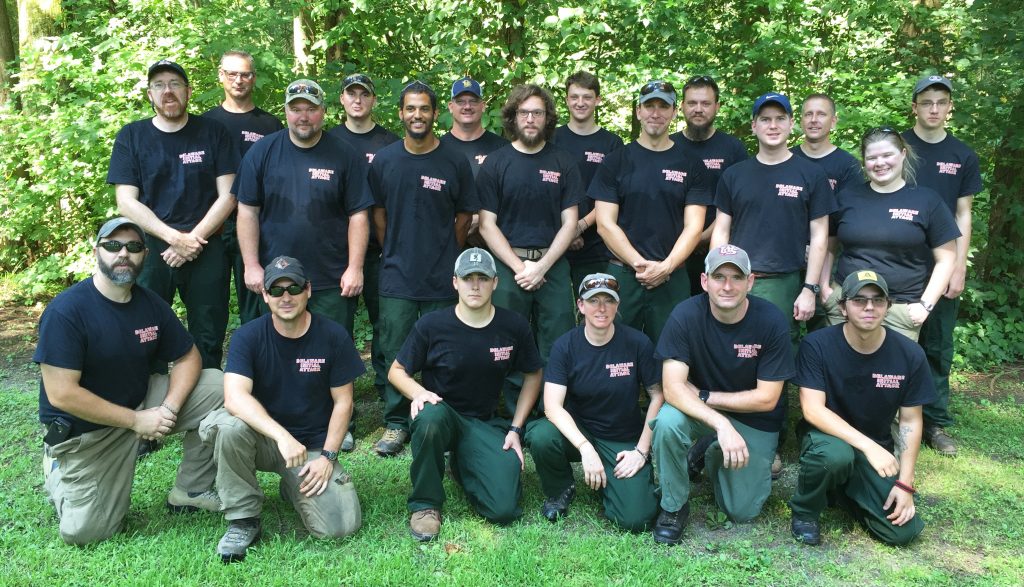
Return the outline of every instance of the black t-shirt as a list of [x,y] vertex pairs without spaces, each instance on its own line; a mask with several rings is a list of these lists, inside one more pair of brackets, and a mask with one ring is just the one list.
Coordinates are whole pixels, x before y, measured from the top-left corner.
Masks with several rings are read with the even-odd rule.
[[920,139],[913,129],[909,129],[901,135],[920,159],[917,168],[916,180],[918,184],[935,190],[955,215],[958,198],[975,195],[983,189],[978,157],[971,148],[948,132],[943,140],[938,143],[928,143]]
[[[145,287],[133,285],[131,299],[124,303],[115,302],[103,296],[93,284],[93,278],[89,278],[60,293],[47,307],[40,320],[38,342],[33,358],[34,362],[82,372],[79,385],[98,396],[119,406],[134,409],[143,403],[147,393],[152,363],[167,363],[181,358],[193,347],[193,340],[166,302]],[[72,422],[72,436],[106,427],[77,418],[53,406],[49,401],[41,380],[39,398],[40,421],[48,425],[55,417],[63,416]]]
[[373,203],[367,183],[367,167],[362,156],[340,139],[325,132],[314,147],[302,148],[290,141],[289,130],[282,130],[268,136],[254,145],[243,160],[232,190],[240,203],[260,207],[259,218],[260,227],[259,254],[261,265],[265,265],[281,254],[301,259],[314,290],[337,288],[341,277],[348,265],[348,239],[349,215],[371,207]]
[[312,314],[308,331],[297,339],[285,338],[274,328],[271,314],[266,314],[236,329],[231,339],[225,372],[237,374],[253,380],[252,393],[272,418],[308,449],[323,448],[334,403],[330,390],[350,383],[366,371],[348,333],[344,327],[318,314]]
[[440,140],[456,151],[462,154],[470,162],[473,175],[476,179],[484,162],[491,153],[509,144],[508,140],[501,136],[485,129],[481,136],[471,141],[465,141],[456,137],[449,132],[441,136]]
[[238,152],[226,128],[217,121],[199,116],[189,116],[186,125],[177,131],[168,133],[157,129],[152,118],[129,123],[120,130],[113,146],[106,183],[129,185],[139,188],[139,201],[146,206],[163,222],[175,230],[190,231],[200,222],[218,197],[216,182],[218,177],[235,173],[239,163]]
[[837,194],[846,188],[864,180],[860,163],[852,154],[838,147],[823,157],[814,158],[805,153],[801,147],[798,145],[790,148],[790,152],[809,161],[816,163],[823,168],[833,190]]
[[248,112],[242,113],[228,112],[222,105],[213,108],[201,116],[221,122],[232,137],[236,150],[241,158],[246,154],[250,147],[262,138],[284,128],[279,119],[258,107]]
[[424,154],[409,154],[402,142],[396,142],[379,150],[370,168],[369,181],[376,205],[387,210],[387,225],[380,274],[380,294],[389,297],[422,301],[452,300],[456,295],[451,283],[454,265],[459,252],[454,229],[456,212],[475,213],[480,207],[469,163],[465,158],[442,142],[431,152]]
[[569,153],[547,142],[539,152],[530,154],[520,152],[510,144],[488,156],[477,178],[477,187],[482,209],[497,214],[497,225],[511,246],[525,248],[549,248],[562,224],[561,211],[577,205],[585,194],[577,163]]
[[611,340],[603,346],[592,345],[586,338],[583,324],[557,338],[553,346],[544,373],[545,381],[567,387],[565,407],[577,422],[598,438],[619,441],[636,441],[642,432],[644,416],[638,404],[640,390],[661,383],[661,365],[654,359],[654,346],[647,335],[626,325],[618,324]]
[[[748,160],[748,153],[743,143],[737,138],[716,128],[714,133],[709,139],[702,141],[692,141],[681,131],[671,134],[670,138],[676,143],[681,145],[687,157],[692,160],[696,159],[702,161],[707,171],[709,184],[712,188],[712,194],[716,193],[721,174],[729,167],[738,162]],[[715,206],[709,206],[706,213],[704,229],[712,225],[716,215],[716,210]]]
[[809,333],[801,343],[797,361],[798,367],[794,383],[799,386],[821,391],[826,394],[825,406],[856,429],[890,451],[894,449],[891,427],[893,415],[899,408],[928,404],[935,400],[934,385],[924,352],[918,344],[887,328],[882,346],[870,355],[861,354],[850,346],[843,333],[843,324]]
[[[362,133],[355,133],[342,124],[327,131],[345,141],[358,152],[365,154],[367,164],[372,165],[375,155],[381,148],[401,140],[399,136],[377,124],[369,131]],[[373,254],[379,257],[381,249],[376,236],[375,226],[371,217],[368,251],[373,251]]]
[[[599,128],[595,133],[588,135],[578,135],[565,125],[556,128],[552,143],[571,154],[577,160],[584,190],[590,185],[597,171],[611,152],[622,147],[623,143],[621,138],[605,129]],[[609,258],[609,253],[597,231],[596,221],[582,233],[583,247],[577,251],[567,250],[566,257],[570,263],[580,263],[603,261]],[[578,205],[580,219],[593,211],[594,203],[589,197],[583,197]]]
[[490,323],[481,328],[473,328],[459,320],[454,306],[428,313],[419,319],[403,345],[396,359],[410,376],[418,372],[422,373],[423,387],[440,396],[458,413],[464,416],[485,419],[493,417],[505,376],[511,372],[533,373],[543,366],[529,325],[523,317],[512,311],[497,307]]
[[846,189],[838,195],[839,209],[830,216],[830,230],[843,245],[836,271],[836,280],[840,283],[854,270],[873,269],[885,278],[893,301],[906,303],[919,301],[925,289],[934,264],[933,249],[959,237],[960,233],[952,214],[932,189],[909,185],[889,194],[874,192],[867,182]]
[[588,195],[595,200],[613,203],[619,206],[618,223],[635,249],[647,260],[662,261],[668,256],[684,228],[684,207],[688,205],[708,206],[713,203],[705,168],[698,160],[688,159],[679,143],[664,151],[652,151],[634,141],[609,156],[590,185]]
[[[711,314],[709,296],[705,293],[685,300],[677,305],[667,321],[656,348],[656,358],[660,360],[673,359],[687,364],[689,368],[689,380],[700,389],[728,392],[756,389],[757,381],[784,381],[792,377],[795,371],[788,321],[779,309],[770,303],[754,296],[748,296],[749,306],[743,319],[735,324],[723,324]],[[782,395],[773,410],[767,412],[751,413],[728,412],[730,416],[747,425],[763,431],[776,432],[781,429],[785,416],[785,403]]]
[[715,203],[719,211],[731,215],[730,243],[748,251],[753,271],[765,273],[789,273],[805,268],[805,250],[810,238],[809,221],[828,215],[836,209],[836,199],[822,167],[800,157],[792,156],[782,163],[767,165],[754,158],[738,163],[724,172],[718,186]]

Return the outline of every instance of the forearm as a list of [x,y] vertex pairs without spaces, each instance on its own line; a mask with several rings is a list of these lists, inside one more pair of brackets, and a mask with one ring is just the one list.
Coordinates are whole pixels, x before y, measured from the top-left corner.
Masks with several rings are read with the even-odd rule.
[[665,392],[665,402],[671,405],[686,415],[699,421],[711,428],[718,430],[729,423],[725,416],[700,400],[694,387],[683,382],[671,382],[663,381]]
[[431,392],[413,378],[397,360],[393,362],[388,374],[388,378],[392,385],[406,398],[413,401],[417,396]]
[[139,189],[133,186],[119,185],[115,188],[116,199],[119,213],[140,226],[146,233],[154,236],[167,243],[172,243],[176,239],[180,232],[172,228],[159,219],[151,209],[139,201]]
[[162,403],[171,409],[174,413],[178,413],[195,387],[202,369],[201,357],[194,344],[189,351],[181,358],[175,361],[173,366],[169,373],[168,393]]
[[919,406],[911,408],[900,408],[899,427],[896,440],[896,444],[899,455],[900,466],[899,481],[911,486],[914,486],[916,462],[918,458],[923,431],[923,421],[922,408]]
[[525,425],[530,412],[539,397],[542,383],[542,371],[538,369],[537,371],[523,374],[523,383],[512,420],[512,425],[521,427]]
[[577,221],[577,238],[582,236],[582,235],[586,230],[595,225],[596,221],[596,207]]
[[511,269],[516,273],[520,272],[524,265],[521,259],[515,254],[505,236],[497,225],[492,213],[482,211],[480,214],[480,233],[491,252],[495,257]]
[[236,208],[236,198],[229,192],[234,178],[234,174],[217,177],[218,197],[214,203],[201,220],[192,231],[196,235],[205,240],[218,231],[226,220]]
[[467,212],[461,212],[456,214],[454,224],[455,237],[459,248],[460,249],[464,248],[467,240],[471,225],[473,224],[473,219],[474,215]]
[[291,438],[291,434],[272,418],[260,402],[249,393],[239,392],[232,392],[229,388],[229,379],[235,375],[228,373],[225,377],[225,407],[231,415],[237,417],[258,433],[277,442],[287,438]]
[[948,285],[954,270],[955,260],[955,252],[951,250],[949,246],[944,246],[934,250],[935,264],[925,289],[921,296],[921,301],[933,305],[938,302],[939,299],[945,291]]
[[335,452],[339,451],[345,434],[348,428],[352,412],[353,403],[350,392],[335,400],[328,426],[327,435],[324,442],[323,449],[328,451]]
[[966,267],[973,227],[972,224],[972,208],[973,196],[966,196],[958,199],[955,214],[955,221],[961,233],[960,237],[956,239],[956,259],[957,267]]
[[539,261],[545,268],[545,272],[551,268],[565,253],[572,242],[576,237],[576,223],[578,218],[576,208],[563,212],[563,222],[561,227],[555,236],[547,251]]
[[731,224],[731,216],[720,211],[716,216],[710,243],[710,248],[714,249],[729,243]]
[[699,242],[703,226],[703,219],[704,215],[703,206],[687,206],[687,208],[701,208],[701,210],[694,212],[687,211],[685,224],[682,232],[675,242],[672,249],[666,259],[670,264],[671,270],[674,271],[681,266],[692,253]]
[[773,410],[778,402],[784,387],[784,382],[778,381],[759,381],[756,388],[749,390],[729,392],[711,390],[707,405],[715,409],[739,413],[750,413],[767,412]]
[[823,433],[836,437],[845,442],[855,449],[862,453],[866,453],[869,447],[879,446],[871,439],[859,431],[822,404],[818,405],[810,402],[802,402],[802,412],[807,422]]
[[664,402],[664,396],[661,392],[661,387],[659,383],[658,385],[647,388],[649,399],[649,404],[645,416],[641,435],[637,442],[637,447],[645,453],[649,455],[653,436],[653,431],[646,423],[655,419]]
[[260,208],[244,204],[239,204],[236,226],[239,248],[245,266],[256,267],[260,266],[259,255],[259,242],[260,238],[259,227],[259,220]]
[[820,283],[828,246],[828,216],[822,218],[816,219],[811,223],[811,235],[804,283]]
[[385,239],[387,219],[386,209],[375,205],[372,212],[375,231],[379,246],[383,249]]
[[350,216],[347,236],[348,248],[348,268],[361,271],[363,268],[368,244],[369,232],[369,225],[368,212],[364,209]]
[[578,449],[587,441],[586,437],[579,429],[571,415],[565,410],[563,405],[549,406],[549,402],[545,401],[545,415],[548,419],[571,444]]
[[608,249],[624,264],[632,268],[645,260],[633,246],[625,233],[617,223],[618,205],[604,202],[595,202],[595,212],[598,212],[597,216],[598,232]]

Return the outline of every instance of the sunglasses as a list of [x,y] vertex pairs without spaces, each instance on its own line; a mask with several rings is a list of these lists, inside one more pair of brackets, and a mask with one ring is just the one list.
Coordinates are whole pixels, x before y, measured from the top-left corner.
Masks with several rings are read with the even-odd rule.
[[705,75],[701,75],[692,77],[687,81],[685,85],[689,86],[697,84],[702,85],[716,85],[715,80],[709,76]]
[[657,91],[674,94],[675,92],[674,86],[671,83],[662,81],[651,81],[643,86],[640,91],[640,95],[644,96]]
[[127,248],[129,253],[138,253],[143,252],[146,248],[144,243],[140,241],[133,241],[123,242],[114,240],[98,243],[98,246],[109,252],[114,253],[120,252],[123,248]]
[[617,280],[612,277],[596,277],[584,281],[579,288],[580,295],[597,288],[606,288],[616,292],[619,292],[619,285]]
[[295,84],[288,87],[286,91],[288,95],[307,94],[314,97],[318,97],[322,94],[320,88],[309,84]]
[[282,297],[286,291],[290,295],[295,296],[301,294],[305,289],[305,285],[292,284],[288,286],[272,286],[266,290],[269,295],[276,298]]

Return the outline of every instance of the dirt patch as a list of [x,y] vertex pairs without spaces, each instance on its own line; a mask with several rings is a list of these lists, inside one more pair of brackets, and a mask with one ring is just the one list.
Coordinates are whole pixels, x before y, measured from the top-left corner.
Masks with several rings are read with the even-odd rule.
[[43,308],[41,304],[30,306],[15,305],[8,302],[0,305],[0,387],[7,387],[29,391],[35,389],[34,383],[38,376],[38,371],[31,359],[35,348],[38,336],[38,320]]
[[993,401],[1001,401],[1012,397],[1019,404],[1024,404],[1024,363],[1011,363],[996,366],[984,372],[962,374],[964,382],[956,387],[958,391],[968,396]]

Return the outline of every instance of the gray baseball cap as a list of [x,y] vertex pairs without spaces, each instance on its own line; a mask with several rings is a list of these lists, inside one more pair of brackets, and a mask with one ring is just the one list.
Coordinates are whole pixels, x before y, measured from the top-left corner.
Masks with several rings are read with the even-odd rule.
[[928,75],[930,76],[925,76],[918,80],[914,88],[912,98],[915,100],[918,94],[933,86],[943,86],[951,95],[953,91],[952,81],[942,75]]
[[323,105],[325,96],[323,90],[315,81],[307,79],[299,79],[290,83],[286,89],[285,100],[285,105],[296,99],[304,99],[318,106]]
[[727,244],[710,250],[705,260],[705,273],[710,275],[723,265],[728,263],[737,266],[744,275],[750,275],[751,271],[751,264],[747,253],[742,249],[736,246]]
[[474,273],[483,274],[490,278],[496,277],[496,268],[493,256],[487,251],[483,249],[474,247],[463,251],[456,260],[454,271],[456,277],[462,278]]
[[580,284],[579,291],[579,295],[580,299],[586,300],[600,293],[604,293],[610,296],[616,301],[620,300],[618,289],[618,281],[614,276],[603,273],[594,273],[584,277]]
[[124,217],[116,217],[105,222],[98,231],[96,239],[97,245],[101,239],[108,237],[120,228],[127,227],[135,230],[138,234],[141,241],[145,242],[145,233],[141,227],[129,219]]
[[300,261],[292,257],[286,256],[278,256],[267,265],[264,269],[264,288],[269,288],[278,280],[284,278],[288,278],[298,285],[305,286],[307,280],[304,273],[304,269]]

